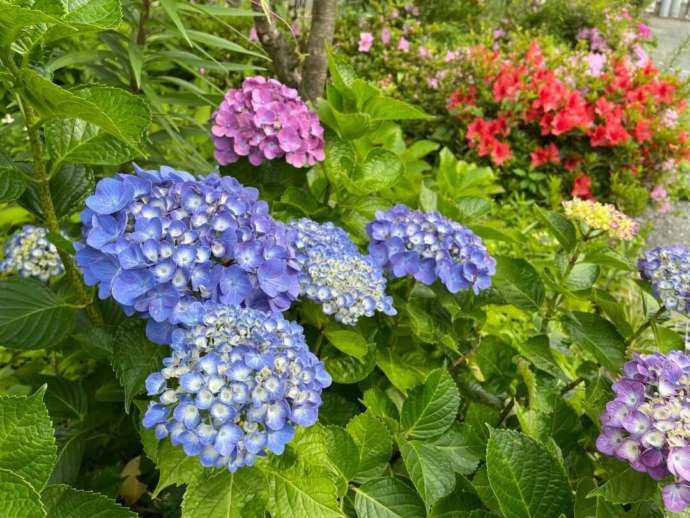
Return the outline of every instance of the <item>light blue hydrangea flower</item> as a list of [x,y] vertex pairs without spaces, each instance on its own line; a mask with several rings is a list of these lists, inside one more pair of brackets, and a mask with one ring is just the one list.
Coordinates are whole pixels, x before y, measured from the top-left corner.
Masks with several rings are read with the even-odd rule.
[[205,303],[201,324],[177,328],[172,335],[172,356],[164,360],[164,369],[148,376],[145,384],[149,395],[155,397],[144,416],[143,423],[146,428],[154,428],[158,440],[168,437],[173,445],[181,445],[187,455],[197,456],[204,467],[224,467],[232,472],[243,466],[254,464],[257,456],[265,455],[268,450],[279,455],[294,435],[295,426],[311,426],[317,421],[321,390],[332,383],[323,365],[307,348],[301,326],[285,320],[282,316],[251,309]]
[[404,205],[398,205],[388,210],[376,212],[376,218],[367,225],[367,231],[370,238],[369,252],[377,264],[389,271],[395,277],[413,276],[417,280],[426,284],[432,284],[438,277],[450,292],[456,293],[462,290],[471,290],[476,294],[491,286],[491,277],[495,274],[496,262],[489,254],[481,239],[470,230],[436,212],[423,212],[411,209]]
[[98,285],[100,298],[111,296],[130,314],[137,312],[148,318],[147,333],[152,340],[161,343],[168,342],[173,324],[197,322],[202,315],[202,302],[209,301],[273,311],[285,311],[299,294],[298,265],[288,246],[293,238],[285,226],[273,220],[264,201],[258,200],[258,190],[241,185],[236,179],[213,174],[197,180],[189,174],[163,166],[158,170],[143,170],[135,166],[136,175],[121,174],[99,181],[95,194],[86,199],[87,209],[81,213],[84,240],[77,246],[76,260],[88,285]]
[[656,295],[667,309],[690,314],[690,250],[681,245],[666,247],[659,247],[646,251],[640,259],[638,264],[642,277],[650,282]]
[[386,280],[381,269],[370,257],[362,255],[356,246],[342,229],[329,222],[320,224],[308,219],[300,219],[287,224],[297,235],[293,245],[297,259],[302,269],[300,276],[300,294],[320,304],[325,314],[333,315],[335,319],[347,325],[355,325],[361,316],[373,316],[377,310],[389,315],[396,315],[391,296],[385,295]]
[[65,271],[57,249],[47,238],[48,231],[44,228],[26,224],[22,229],[14,233],[4,245],[4,258],[0,263],[0,272],[15,273],[22,277],[34,277],[46,283],[51,277],[59,275]]

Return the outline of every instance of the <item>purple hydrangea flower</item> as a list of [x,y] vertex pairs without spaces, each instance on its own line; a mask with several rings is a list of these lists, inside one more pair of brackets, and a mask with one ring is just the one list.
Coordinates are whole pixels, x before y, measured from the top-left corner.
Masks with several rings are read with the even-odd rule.
[[6,242],[4,246],[4,258],[0,263],[0,272],[15,273],[22,277],[34,277],[46,283],[51,277],[63,274],[64,268],[57,249],[47,238],[48,231],[44,228],[26,224],[22,229],[14,233]]
[[300,219],[287,224],[296,234],[296,239],[293,243],[295,254],[302,268],[300,279],[300,294],[322,305],[323,312],[348,325],[355,325],[361,316],[373,316],[376,310],[389,315],[395,315],[392,298],[385,293],[386,280],[380,267],[368,256],[363,256],[356,246],[342,229],[329,222],[320,224],[308,219]]
[[316,114],[312,112],[300,98],[297,91],[282,84],[278,81],[257,76],[245,79],[241,88],[228,91],[218,109],[213,116],[212,136],[215,148],[214,156],[220,165],[226,165],[238,161],[240,157],[246,156],[252,165],[259,166],[263,161],[282,158],[295,167],[311,166],[324,159],[324,150],[323,129]]
[[630,464],[633,469],[647,473],[657,481],[672,475],[676,481],[663,489],[662,494],[667,509],[673,512],[680,512],[690,505],[690,361],[690,355],[675,351],[665,355],[659,354],[641,355],[635,354],[633,359],[624,366],[625,377],[612,386],[616,397],[608,403],[600,418],[602,426],[601,432],[596,442],[598,450],[604,454],[614,456]]
[[179,327],[172,334],[172,356],[164,360],[164,369],[148,376],[145,384],[148,394],[155,397],[142,419],[145,428],[154,428],[158,440],[168,437],[173,445],[181,445],[188,456],[196,456],[204,467],[224,467],[232,472],[243,466],[253,465],[257,456],[265,455],[268,450],[279,455],[294,435],[295,426],[311,426],[317,421],[322,389],[331,385],[331,379],[324,366],[307,348],[301,326],[278,315],[245,308],[208,303],[203,307],[203,320],[198,325]]
[[690,250],[681,245],[668,247],[659,247],[646,251],[638,263],[642,277],[650,282],[656,295],[667,309],[677,311],[681,313],[690,314]]
[[386,211],[376,213],[376,218],[367,225],[367,231],[370,239],[369,253],[378,264],[391,272],[394,277],[412,276],[417,280],[426,284],[432,284],[438,277],[451,293],[472,289],[475,294],[489,287],[496,268],[495,260],[489,255],[481,239],[468,229],[436,212],[424,212],[413,210],[404,205],[398,205]]
[[288,245],[295,239],[291,230],[271,218],[266,203],[258,199],[258,191],[241,185],[236,179],[213,174],[198,180],[189,174],[164,167],[157,171],[145,171],[135,166],[136,175],[120,174],[100,181],[95,194],[87,200],[88,206],[82,213],[83,241],[77,244],[76,260],[88,285],[98,285],[100,298],[111,296],[130,314],[137,312],[149,318],[147,331],[152,341],[167,343],[172,324],[196,322],[201,316],[201,302],[206,300],[273,311],[284,311],[299,294],[298,264]]

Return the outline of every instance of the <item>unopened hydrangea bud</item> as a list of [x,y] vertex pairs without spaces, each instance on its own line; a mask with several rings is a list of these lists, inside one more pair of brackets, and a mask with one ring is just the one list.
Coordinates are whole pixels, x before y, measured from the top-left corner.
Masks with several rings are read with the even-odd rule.
[[599,451],[629,463],[637,471],[646,472],[657,481],[671,475],[676,481],[663,489],[662,494],[666,508],[673,512],[683,511],[690,503],[690,355],[675,351],[665,355],[659,354],[641,355],[635,354],[633,359],[624,366],[625,377],[612,386],[616,396],[607,406],[600,418],[602,426],[596,445]]
[[307,218],[290,222],[287,226],[296,232],[296,239],[293,243],[295,254],[302,268],[300,276],[300,294],[322,305],[324,313],[331,315],[337,320],[347,325],[355,325],[361,316],[373,316],[377,310],[392,316],[397,313],[392,304],[392,298],[385,293],[386,280],[380,267],[368,256],[363,256],[356,246],[342,229],[331,223],[319,224]]
[[404,205],[398,205],[386,211],[376,213],[376,218],[367,225],[367,231],[370,239],[369,252],[377,264],[391,272],[394,277],[412,276],[417,280],[426,284],[432,284],[438,277],[451,293],[471,289],[475,294],[490,287],[492,277],[495,273],[496,262],[488,253],[481,239],[468,229],[436,212],[424,212],[413,210]]
[[138,312],[150,319],[146,330],[153,341],[167,343],[172,324],[197,322],[202,314],[202,302],[206,300],[273,311],[284,311],[299,294],[298,265],[289,247],[293,238],[286,226],[273,220],[264,201],[258,200],[258,191],[241,185],[235,178],[213,174],[197,180],[189,174],[165,167],[148,172],[135,166],[136,175],[122,174],[101,180],[96,187],[96,193],[85,200],[88,208],[81,213],[84,240],[78,244],[76,258],[88,285],[98,285],[100,298],[111,296],[130,314]]
[[273,79],[257,76],[245,79],[240,89],[228,90],[213,117],[212,136],[215,148],[214,156],[220,165],[226,165],[238,161],[240,157],[247,157],[251,164],[257,166],[264,161],[284,158],[287,162],[295,167],[311,166],[324,159],[324,150],[323,129],[316,114],[310,111],[306,104],[301,100],[297,91],[284,85]]
[[690,315],[690,250],[682,246],[659,247],[646,251],[637,263],[643,278],[649,281],[655,294],[667,309]]
[[4,258],[0,263],[0,272],[15,273],[22,277],[33,277],[46,282],[52,277],[62,274],[64,269],[56,247],[47,239],[48,231],[44,228],[26,224],[22,229],[14,233],[4,245]]
[[[188,456],[197,456],[204,467],[224,467],[233,472],[242,466],[254,464],[257,456],[270,452],[281,454],[294,435],[295,426],[311,426],[316,422],[321,401],[320,392],[331,384],[331,378],[320,361],[308,350],[301,326],[286,320],[280,315],[244,308],[206,303],[201,324],[177,328],[172,337],[172,356],[164,360],[165,368],[149,376],[145,383],[150,396],[159,396],[151,402],[143,418],[145,428],[154,428],[159,439],[170,437],[172,445],[180,445]],[[173,391],[176,397],[168,396]]]
[[612,204],[604,204],[590,200],[586,200],[575,198],[571,200],[563,202],[565,213],[567,217],[584,224],[591,229],[598,230],[608,233],[612,237],[622,240],[631,240],[639,233],[639,226],[634,220],[618,210]]

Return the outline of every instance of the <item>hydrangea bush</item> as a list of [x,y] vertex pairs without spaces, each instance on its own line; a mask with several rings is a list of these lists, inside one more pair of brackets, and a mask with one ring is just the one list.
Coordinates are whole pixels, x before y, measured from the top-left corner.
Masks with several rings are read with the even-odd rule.
[[[0,213],[7,250],[0,285],[0,439],[0,510],[18,518],[93,516],[332,518],[358,517],[666,517],[688,508],[687,385],[688,251],[681,247],[644,250],[637,224],[622,207],[577,197],[548,211],[532,202],[497,200],[500,179],[491,168],[466,163],[429,140],[405,140],[399,121],[432,122],[427,113],[357,77],[345,58],[329,56],[326,97],[309,105],[280,83],[254,77],[226,96],[201,96],[220,104],[193,112],[205,125],[205,166],[187,172],[168,166],[142,134],[148,120],[149,82],[138,95],[99,85],[64,88],[69,78],[54,61],[50,42],[103,27],[106,21],[87,17],[104,11],[38,2],[30,8],[8,3],[0,9],[0,55],[18,102],[31,153],[16,153],[0,163]],[[223,19],[230,8],[163,2],[174,31],[179,15],[198,8]],[[547,168],[556,164],[551,141],[529,151]],[[216,92],[218,78],[210,68],[198,81]],[[21,269],[48,252],[53,265]],[[131,50],[132,89],[136,91],[136,50]],[[21,273],[50,271],[43,283]],[[186,33],[192,42],[210,41],[194,29]],[[40,74],[49,69],[56,73],[56,82]],[[27,223],[46,230],[20,230]]]

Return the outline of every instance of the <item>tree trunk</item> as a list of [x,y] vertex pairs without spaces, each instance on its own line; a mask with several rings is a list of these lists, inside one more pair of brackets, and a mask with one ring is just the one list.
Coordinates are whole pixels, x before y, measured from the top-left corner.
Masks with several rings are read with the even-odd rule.
[[334,34],[337,15],[337,0],[318,0],[313,3],[311,14],[311,25],[307,49],[308,54],[305,60],[302,75],[301,91],[307,99],[314,101],[323,94],[327,73],[327,48],[331,45]]
[[[255,17],[255,25],[260,42],[272,61],[274,71],[281,82],[289,86],[296,88],[300,87],[302,77],[300,67],[299,59],[293,43],[287,41],[277,26],[278,21],[271,13],[271,18],[264,16],[259,16]],[[252,6],[253,10],[263,14],[263,10],[260,4],[259,0],[252,0]]]

